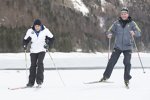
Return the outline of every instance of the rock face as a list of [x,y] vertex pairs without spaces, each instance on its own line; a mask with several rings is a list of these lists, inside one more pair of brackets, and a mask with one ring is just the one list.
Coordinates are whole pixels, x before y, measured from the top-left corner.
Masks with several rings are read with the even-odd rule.
[[[150,1],[148,0],[92,0],[0,0],[0,52],[18,52],[23,51],[21,45],[22,39],[27,30],[32,24],[34,19],[40,18],[45,26],[49,28],[54,35],[56,39],[53,48],[57,51],[69,52],[70,51],[76,51],[80,50],[84,52],[97,51],[102,51],[107,50],[108,42],[105,36],[105,33],[110,25],[118,18],[120,10],[122,6],[126,6],[130,9],[130,14],[133,18],[138,24],[142,30],[142,38],[137,39],[137,43],[140,50],[144,50],[148,51],[150,48],[150,38],[149,31],[150,21],[149,23],[150,17]],[[113,48],[113,43],[112,46]]]

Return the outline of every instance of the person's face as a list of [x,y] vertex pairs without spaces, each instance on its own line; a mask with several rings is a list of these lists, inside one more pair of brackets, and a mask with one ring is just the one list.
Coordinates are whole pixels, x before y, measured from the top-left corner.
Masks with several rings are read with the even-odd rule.
[[121,17],[123,20],[127,20],[129,16],[130,15],[126,12],[121,12]]
[[34,27],[36,31],[40,31],[41,30],[41,26],[39,25],[35,25]]

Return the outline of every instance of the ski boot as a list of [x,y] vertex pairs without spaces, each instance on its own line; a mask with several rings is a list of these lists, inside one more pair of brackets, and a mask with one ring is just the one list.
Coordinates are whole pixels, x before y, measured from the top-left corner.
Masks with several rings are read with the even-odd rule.
[[41,88],[42,84],[42,82],[36,83],[39,84],[35,87],[37,88]]
[[129,81],[124,81],[126,88],[129,89]]
[[25,86],[28,87],[33,87],[34,85],[35,84],[29,83]]
[[107,82],[105,81],[109,78],[104,77],[102,78],[101,79],[99,82]]

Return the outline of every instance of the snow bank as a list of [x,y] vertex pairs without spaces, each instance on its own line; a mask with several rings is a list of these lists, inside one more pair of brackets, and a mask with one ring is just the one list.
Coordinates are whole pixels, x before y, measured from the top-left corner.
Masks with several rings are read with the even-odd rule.
[[[106,53],[99,53],[101,52],[93,53],[78,53],[74,52],[70,53],[64,53],[56,52],[54,53],[50,53],[57,67],[62,68],[79,68],[77,69],[84,68],[93,68],[93,69],[97,68],[102,69],[106,68],[106,67],[108,60],[108,54]],[[18,68],[25,69],[25,57],[24,53],[3,53],[5,54],[0,54],[0,69],[11,69]],[[149,61],[150,57],[150,53],[140,53],[141,59],[143,63],[144,67],[146,67],[150,68],[150,64]],[[133,69],[135,67],[141,68],[141,67],[137,53],[133,53],[132,55],[132,59],[131,61]],[[45,68],[54,68],[53,63],[50,58],[48,54],[49,53],[46,53],[44,61]],[[124,68],[123,61],[124,55],[123,57],[122,53],[117,63],[115,68]],[[31,54],[27,53],[27,62],[28,68],[30,65],[30,55]]]
[[89,12],[88,8],[86,6],[83,2],[82,0],[71,0],[73,4],[75,9],[81,12],[83,12],[81,13],[85,16],[87,16],[87,15]]

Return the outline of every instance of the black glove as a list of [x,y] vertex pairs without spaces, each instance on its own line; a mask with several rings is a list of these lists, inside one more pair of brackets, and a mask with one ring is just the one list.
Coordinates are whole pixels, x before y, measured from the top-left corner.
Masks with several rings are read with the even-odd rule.
[[45,49],[49,49],[49,45],[47,44],[45,44],[44,47]]
[[27,45],[23,45],[24,50],[27,50]]
[[55,38],[54,37],[52,38],[46,36],[45,42],[49,47],[50,48],[51,48],[54,42]]

